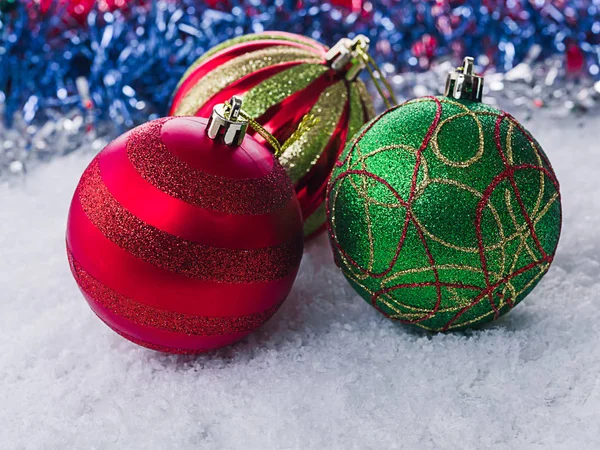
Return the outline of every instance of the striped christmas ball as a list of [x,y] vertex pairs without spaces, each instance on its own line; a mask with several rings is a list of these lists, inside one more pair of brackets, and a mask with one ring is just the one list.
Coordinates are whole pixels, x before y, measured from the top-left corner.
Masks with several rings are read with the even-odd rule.
[[67,250],[72,272],[91,309],[113,330],[132,341],[149,348],[174,353],[198,353],[228,345],[243,338],[270,318],[288,295],[297,273],[303,250],[303,239],[301,214],[291,181],[280,164],[265,147],[247,135],[239,147],[229,147],[206,136],[207,119],[190,117],[159,119],[140,126],[113,141],[95,157],[82,175],[71,204],[67,228]]
[[[299,35],[281,32],[266,32],[238,37],[225,42],[211,49],[192,65],[184,75],[174,93],[170,115],[181,116],[207,116],[215,106],[235,95],[243,98],[245,111],[254,118],[283,144],[284,150],[279,159],[294,184],[303,214],[305,235],[310,236],[324,229],[325,219],[324,199],[328,177],[338,156],[354,133],[373,116],[372,103],[363,83],[358,80],[348,80],[348,68],[332,69],[326,59],[327,47],[311,39]],[[254,135],[260,142],[268,146],[260,136]]]

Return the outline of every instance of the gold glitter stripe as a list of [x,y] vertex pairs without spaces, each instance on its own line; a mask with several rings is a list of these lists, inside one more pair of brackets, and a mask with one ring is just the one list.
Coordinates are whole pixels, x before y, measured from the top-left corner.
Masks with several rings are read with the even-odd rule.
[[362,81],[358,80],[352,84],[357,89],[364,107],[366,115],[364,118],[365,123],[369,121],[374,118],[376,114],[371,96],[368,91],[365,84]]
[[[538,259],[531,247],[527,244],[527,240],[531,233],[529,227],[526,227],[520,235],[520,243],[518,248],[514,255],[513,260],[513,267],[515,266],[518,259],[523,249],[524,248],[532,259],[534,260]],[[511,197],[511,193],[509,189],[505,189],[505,201],[508,212],[512,222],[515,229],[519,230],[520,227],[512,204]]]
[[300,39],[296,39],[292,36],[284,36],[271,34],[267,33],[260,33],[244,35],[227,40],[215,46],[208,50],[193,63],[186,71],[178,83],[177,88],[180,86],[195,69],[211,57],[224,49],[248,42],[263,40],[274,40],[283,41],[282,45],[286,42],[292,42],[301,44],[306,46],[311,47],[320,52],[322,48],[318,42],[314,41],[314,44],[308,43]]
[[295,184],[310,171],[321,155],[327,145],[339,122],[348,99],[348,92],[344,81],[339,81],[325,90],[308,114],[316,119],[314,125],[308,128],[306,132],[296,138],[295,142],[288,146],[279,158],[280,162],[286,170],[292,181]]
[[[413,218],[417,224],[422,230],[424,234],[433,240],[449,248],[469,253],[478,253],[478,247],[463,247],[445,241],[432,233],[418,220],[418,216],[413,213]],[[435,178],[427,182],[422,188],[421,193],[418,192],[414,195],[416,200],[428,185],[435,183],[449,185],[465,190],[478,198],[483,198],[483,194],[472,187],[452,179],[439,179]],[[500,217],[496,209],[489,201],[486,205],[490,210],[494,218],[499,229],[499,233],[501,238],[498,243],[486,246],[486,249],[492,250],[503,247],[510,239],[505,237],[504,231]]]
[[[483,128],[481,123],[477,116],[477,113],[470,110],[468,110],[445,119],[440,122],[436,128],[431,138],[430,145],[435,155],[443,162],[450,167],[461,168],[467,167],[478,161],[484,155],[484,143]],[[478,149],[474,156],[466,161],[452,161],[441,153],[438,140],[439,132],[443,129],[444,125],[449,124],[452,122],[466,116],[471,117],[475,122],[478,129]]]
[[[479,322],[483,319],[491,315],[495,314],[495,310],[491,310],[467,321],[462,322],[458,321],[446,329],[449,330],[466,327],[471,324]],[[534,283],[538,281],[547,271],[549,267],[549,264],[543,264],[539,266],[540,271],[527,283],[525,287],[518,292],[516,294],[513,298],[516,300],[526,289]],[[432,331],[440,331],[443,329],[434,329],[426,328]]]
[[360,86],[362,82],[358,83],[351,83],[349,91],[350,95],[349,105],[350,107],[349,113],[348,128],[347,141],[350,141],[365,123],[368,119],[364,116],[364,107],[372,107],[372,103],[370,99],[364,100],[361,94],[361,90]]
[[299,91],[305,88],[320,76],[329,70],[324,64],[302,64],[290,68],[279,73],[261,83],[247,92],[243,97],[243,108],[246,113],[255,118],[259,118],[262,115],[271,107],[278,104],[286,98]]
[[177,107],[174,115],[182,116],[193,115],[212,97],[226,87],[241,78],[264,68],[291,61],[304,61],[308,63],[319,63],[320,61],[313,53],[305,50],[281,46],[276,46],[242,55],[223,64],[217,69],[210,72],[191,88]]
[[[363,200],[365,211],[365,215],[367,226],[367,230],[369,245],[369,261],[367,267],[369,271],[372,271],[374,266],[374,250],[373,227],[371,215],[370,211],[371,199],[368,195],[368,190],[370,186],[374,185],[375,181],[366,177],[361,177],[362,181],[362,189],[358,189],[354,184],[353,180],[350,179],[352,185],[359,195]],[[361,159],[361,149],[359,145],[356,145],[356,150],[359,160]],[[363,159],[363,163],[361,166],[361,170],[367,170],[366,160]]]

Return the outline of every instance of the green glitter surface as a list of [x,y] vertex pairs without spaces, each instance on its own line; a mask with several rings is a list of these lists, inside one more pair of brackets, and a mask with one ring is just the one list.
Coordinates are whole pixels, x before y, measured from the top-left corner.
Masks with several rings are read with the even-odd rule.
[[548,160],[537,142],[509,115],[484,104],[439,97],[427,97],[408,102],[385,113],[365,126],[343,152],[332,175],[328,192],[329,230],[336,261],[359,294],[388,317],[435,331],[465,328],[492,320],[507,312],[528,294],[546,272],[553,259],[560,233],[561,211],[558,183]]

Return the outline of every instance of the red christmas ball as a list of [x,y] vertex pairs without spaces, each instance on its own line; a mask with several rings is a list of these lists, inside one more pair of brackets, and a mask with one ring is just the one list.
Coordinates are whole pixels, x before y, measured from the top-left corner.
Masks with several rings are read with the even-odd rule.
[[[189,68],[174,91],[170,115],[198,116],[204,117],[212,111],[213,107],[234,95],[243,97],[245,110],[283,145],[284,149],[279,159],[294,184],[305,222],[305,236],[312,236],[325,229],[326,216],[324,203],[327,181],[337,158],[347,142],[373,115],[372,102],[364,85],[355,75],[361,68],[357,58],[351,58],[343,64],[335,65],[333,61],[338,55],[340,60],[354,53],[361,42],[368,49],[368,39],[343,39],[328,56],[328,47],[312,39],[292,33],[269,31],[234,38],[210,49]],[[261,136],[254,134],[259,142],[269,145]],[[335,49],[344,46],[336,56]]]
[[288,295],[296,276],[303,250],[303,235],[300,209],[292,184],[284,169],[266,148],[250,136],[245,136],[240,146],[232,147],[209,138],[206,133],[208,118],[179,117],[159,119],[140,126],[113,141],[95,157],[82,175],[71,204],[67,228],[67,250],[73,275],[93,311],[113,330],[132,341],[149,348],[172,353],[199,353],[228,345],[243,338],[270,318]]

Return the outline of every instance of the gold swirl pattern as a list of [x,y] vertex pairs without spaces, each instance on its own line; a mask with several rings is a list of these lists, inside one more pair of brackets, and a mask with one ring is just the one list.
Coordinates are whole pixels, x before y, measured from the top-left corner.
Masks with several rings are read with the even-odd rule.
[[489,106],[441,97],[428,97],[410,101],[388,111],[365,126],[342,154],[332,175],[327,200],[329,233],[337,263],[355,289],[378,310],[390,318],[434,331],[459,329],[489,321],[509,311],[529,293],[550,267],[558,241],[561,219],[559,186],[549,161],[539,145],[513,117]]

